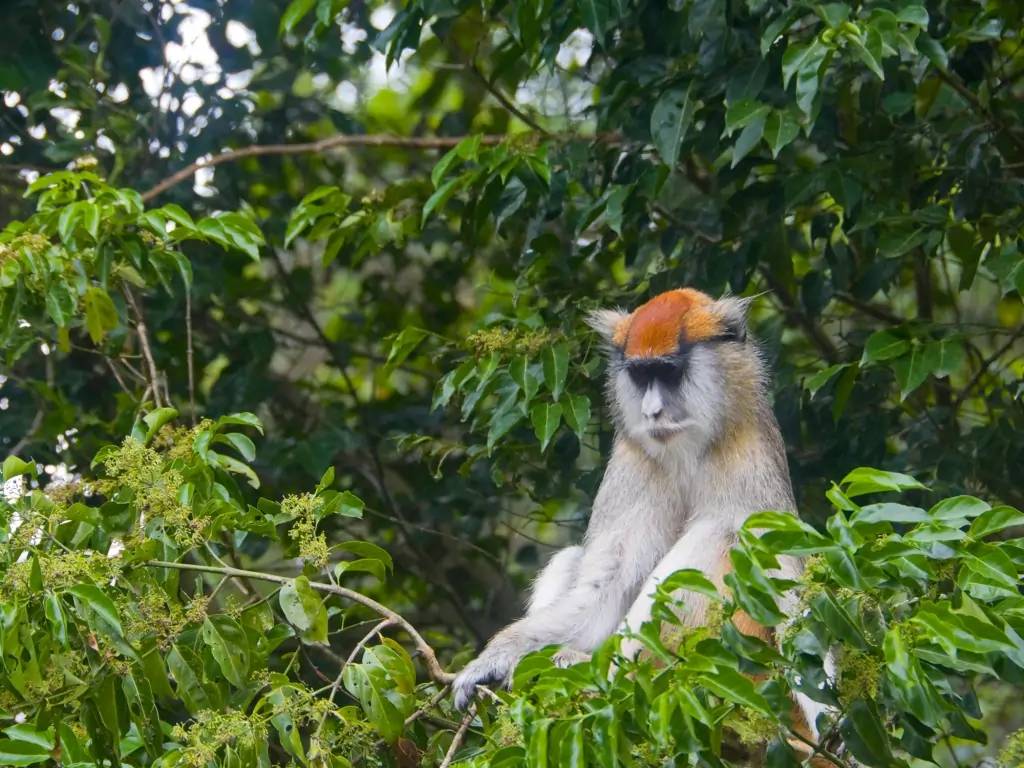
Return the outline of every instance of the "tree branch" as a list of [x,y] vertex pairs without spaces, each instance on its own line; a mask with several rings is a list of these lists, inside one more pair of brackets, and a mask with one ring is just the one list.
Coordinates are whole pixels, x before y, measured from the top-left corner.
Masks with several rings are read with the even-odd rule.
[[447,751],[439,768],[448,768],[451,764],[457,751],[461,745],[464,739],[469,726],[476,714],[476,706],[472,704],[467,711],[460,724]]
[[759,270],[772,292],[777,296],[790,320],[801,326],[829,364],[837,362],[840,356],[837,348],[826,332],[805,313],[798,308],[795,299],[784,284],[775,277],[768,268],[763,267]]
[[1024,333],[1024,325],[1021,325],[1007,340],[1004,344],[1000,347],[990,356],[984,360],[976,373],[965,386],[953,404],[954,411],[958,410],[970,393],[978,384],[984,375],[995,362],[1006,352],[1011,348]]
[[162,406],[159,382],[159,375],[149,342],[148,333],[144,317],[140,307],[128,286],[124,284],[124,294],[134,314],[137,334],[149,374],[149,381],[156,407]]
[[[416,150],[434,150],[451,149],[468,136],[406,137],[387,134],[338,134],[317,141],[291,144],[254,145],[231,150],[226,150],[207,159],[198,160],[166,177],[141,195],[142,201],[147,202],[194,175],[197,170],[258,156],[280,156],[319,153],[334,149],[359,147],[372,148],[396,148]],[[546,134],[537,138],[549,139],[595,141],[608,144],[618,143],[622,140],[618,133],[599,134],[594,136],[583,136],[572,133]],[[485,134],[479,137],[483,145],[493,146],[514,136],[514,134]]]
[[[386,606],[358,592],[337,585],[319,582],[310,582],[310,586],[318,591],[339,596],[360,604],[405,630],[423,659],[429,675],[433,680],[443,685],[448,685],[456,675],[447,671],[441,666],[433,649],[412,625],[402,616]],[[211,566],[178,562],[151,560],[142,564],[146,566],[169,568],[180,570],[204,572],[271,582],[286,585],[294,581],[293,577],[282,576],[261,572],[228,567]]]

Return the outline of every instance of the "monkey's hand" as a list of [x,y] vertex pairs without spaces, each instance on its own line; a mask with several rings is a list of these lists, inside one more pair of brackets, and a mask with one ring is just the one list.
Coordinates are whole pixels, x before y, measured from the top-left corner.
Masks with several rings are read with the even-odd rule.
[[506,686],[510,683],[512,671],[519,660],[519,656],[497,648],[488,647],[456,676],[452,684],[455,708],[463,712],[476,695],[476,685],[491,685]]
[[572,666],[590,661],[593,655],[570,647],[561,647],[552,657],[552,661],[555,666],[559,668],[567,668]]

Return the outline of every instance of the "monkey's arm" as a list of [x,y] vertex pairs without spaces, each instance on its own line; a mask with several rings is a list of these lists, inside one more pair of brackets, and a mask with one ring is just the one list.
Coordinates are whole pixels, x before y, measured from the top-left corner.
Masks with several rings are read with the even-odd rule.
[[575,547],[564,550],[555,556],[538,579],[527,615],[496,634],[478,657],[460,672],[453,683],[456,707],[463,709],[474,696],[476,685],[506,682],[519,659],[527,653],[552,644],[564,644],[578,650],[591,650],[612,633],[620,621],[630,598],[629,580],[622,572],[623,558],[615,541],[608,537],[603,540],[590,541],[585,548]]

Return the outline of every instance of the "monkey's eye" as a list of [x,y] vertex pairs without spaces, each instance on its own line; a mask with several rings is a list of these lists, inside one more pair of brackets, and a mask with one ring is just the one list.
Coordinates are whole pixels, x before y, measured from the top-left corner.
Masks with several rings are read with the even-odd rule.
[[670,361],[656,360],[654,361],[635,361],[627,364],[627,371],[633,383],[638,389],[645,390],[655,381],[668,388],[678,387],[682,379],[685,369],[684,361]]

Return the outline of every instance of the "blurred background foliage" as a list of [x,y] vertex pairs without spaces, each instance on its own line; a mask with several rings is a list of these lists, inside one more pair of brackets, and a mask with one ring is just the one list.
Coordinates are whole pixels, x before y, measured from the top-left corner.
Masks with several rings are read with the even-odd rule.
[[[599,349],[581,319],[596,306],[633,306],[663,289],[688,284],[711,293],[758,294],[752,325],[775,374],[773,391],[803,517],[821,525],[828,482],[863,464],[910,473],[941,494],[969,493],[1021,507],[1024,252],[1024,55],[1021,5],[997,0],[841,3],[702,0],[466,1],[196,0],[177,2],[11,0],[4,4],[0,123],[0,340],[0,451],[36,459],[41,487],[74,479],[103,445],[121,440],[144,411],[172,405],[189,419],[253,411],[267,430],[254,466],[267,499],[309,489],[328,471],[366,503],[363,517],[330,516],[321,529],[331,543],[358,537],[384,545],[394,558],[394,576],[366,592],[398,610],[448,653],[479,642],[520,611],[522,588],[548,553],[581,533],[610,443]],[[282,550],[241,547],[242,566],[279,559]]]

